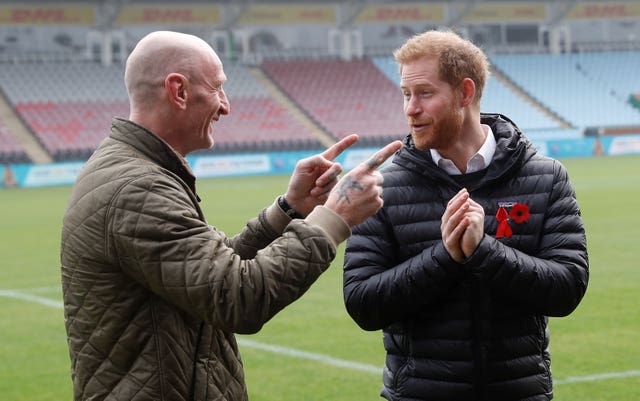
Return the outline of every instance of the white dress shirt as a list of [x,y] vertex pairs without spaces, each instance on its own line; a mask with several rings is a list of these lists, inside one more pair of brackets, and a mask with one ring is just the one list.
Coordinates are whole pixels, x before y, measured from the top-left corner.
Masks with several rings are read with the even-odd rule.
[[[486,134],[486,137],[484,142],[480,149],[471,157],[467,163],[466,174],[482,170],[488,166],[494,156],[496,148],[496,142],[491,129],[488,125],[482,124],[482,126]],[[430,149],[430,152],[433,159],[437,166],[444,170],[450,175],[459,175],[463,174],[453,162],[449,159],[443,158],[436,149]]]

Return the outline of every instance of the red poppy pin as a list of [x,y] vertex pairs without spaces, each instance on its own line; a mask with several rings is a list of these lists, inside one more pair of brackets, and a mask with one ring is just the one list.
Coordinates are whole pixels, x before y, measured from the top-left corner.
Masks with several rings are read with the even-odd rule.
[[[504,237],[509,238],[513,233],[508,221],[511,220],[517,224],[521,224],[527,222],[530,217],[529,207],[525,204],[510,202],[498,202],[499,207],[495,217],[498,221],[498,226],[496,234],[496,238],[500,238]],[[511,208],[509,212],[507,212],[507,208]]]

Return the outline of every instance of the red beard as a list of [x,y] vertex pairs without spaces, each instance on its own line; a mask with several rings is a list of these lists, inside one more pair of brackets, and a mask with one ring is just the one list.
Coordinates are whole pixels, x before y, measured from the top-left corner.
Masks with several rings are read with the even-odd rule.
[[464,118],[462,111],[451,104],[450,112],[442,118],[436,121],[429,121],[430,126],[430,130],[426,132],[417,134],[412,133],[414,142],[417,148],[422,149],[446,149],[456,143],[461,134]]

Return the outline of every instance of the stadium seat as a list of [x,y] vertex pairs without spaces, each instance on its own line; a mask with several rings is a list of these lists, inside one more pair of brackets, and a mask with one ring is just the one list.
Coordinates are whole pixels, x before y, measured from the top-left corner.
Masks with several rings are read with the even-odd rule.
[[[560,117],[576,128],[597,127],[636,126],[640,125],[640,113],[625,100],[615,95],[622,90],[614,83],[619,79],[612,76],[622,76],[621,72],[610,69],[618,67],[606,67],[608,54],[597,55],[579,54],[570,54],[550,55],[546,54],[528,55],[494,55],[491,60],[497,68],[531,96],[552,110]],[[623,78],[628,91],[633,93],[633,85],[638,85],[634,80],[636,72],[629,72],[628,78]],[[618,62],[610,66],[619,66]]]
[[343,61],[339,60],[303,60],[283,61],[267,60],[260,65],[267,75],[304,111],[336,139],[340,139],[351,133],[357,133],[363,138],[367,138],[369,142],[381,143],[391,138],[396,139],[404,137],[408,131],[402,108],[402,99],[399,89],[393,84],[368,60]]
[[30,160],[21,144],[13,136],[2,120],[0,120],[0,164],[25,163],[29,162]]
[[[47,151],[57,160],[86,159],[101,141],[109,134],[112,116],[128,117],[128,101],[123,82],[123,65],[106,66],[90,63],[60,63],[28,64],[9,64],[0,69],[0,85],[15,109]],[[320,142],[292,116],[290,112],[271,97],[267,89],[254,78],[246,66],[230,63],[224,66],[228,79],[225,89],[232,105],[232,113],[222,118],[216,126],[216,152],[250,151],[254,150],[320,148]]]

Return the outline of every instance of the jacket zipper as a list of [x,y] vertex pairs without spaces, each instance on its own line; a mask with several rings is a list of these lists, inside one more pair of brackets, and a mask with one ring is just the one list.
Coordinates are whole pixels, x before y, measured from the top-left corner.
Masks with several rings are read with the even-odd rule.
[[204,325],[204,321],[200,325],[194,353],[193,360],[192,376],[190,392],[188,399],[191,401],[195,401],[196,376],[198,355],[203,333]]
[[475,399],[482,400],[484,396],[486,381],[486,352],[483,339],[482,306],[483,298],[479,279],[475,277],[471,277],[470,282],[471,286],[470,299],[472,322],[472,346]]

